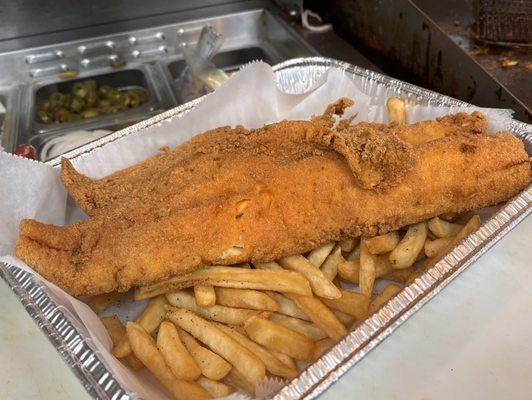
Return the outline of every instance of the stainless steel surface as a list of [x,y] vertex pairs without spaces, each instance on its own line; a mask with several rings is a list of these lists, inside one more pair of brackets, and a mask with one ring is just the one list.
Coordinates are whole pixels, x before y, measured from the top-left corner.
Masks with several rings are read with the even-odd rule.
[[[474,9],[473,0],[448,0],[444,2],[439,2],[432,0],[414,0],[415,4],[436,23],[441,30],[486,71],[518,98],[519,98],[528,109],[532,109],[532,92],[530,88],[532,84],[532,77],[530,73],[530,62],[532,55],[532,41],[529,48],[521,48],[483,45],[476,40]],[[510,67],[504,67],[503,59],[517,61],[517,65]]]
[[[513,109],[517,119],[527,122],[532,122],[531,112],[526,105],[495,78],[486,71],[458,46],[415,4],[416,0],[384,0],[378,1],[364,0],[334,0],[327,3],[313,0],[307,1],[324,17],[326,21],[332,23],[337,32],[376,63],[380,65],[387,74],[481,106]],[[439,2],[449,8],[448,2]]]
[[[152,115],[165,110],[175,105],[169,88],[164,79],[160,79],[161,73],[154,65],[131,62],[124,69],[118,70],[107,67],[95,69],[90,72],[82,72],[74,79],[67,80],[61,79],[57,76],[43,78],[21,86],[21,103],[15,114],[18,121],[18,129],[6,133],[3,138],[4,147],[9,151],[21,143],[38,142],[33,136],[53,132],[59,132],[63,134],[69,131],[92,130],[147,118]],[[146,104],[114,114],[105,115],[91,119],[57,124],[42,124],[35,120],[36,106],[39,101],[43,100],[46,94],[58,89],[63,92],[68,92],[73,82],[84,80],[89,78],[94,79],[101,84],[109,84],[114,87],[138,86],[147,89],[150,99]]]
[[64,31],[87,27],[115,24],[121,21],[126,21],[153,16],[173,14],[189,10],[222,4],[228,2],[219,0],[201,0],[189,1],[177,0],[173,1],[159,0],[151,0],[148,7],[145,0],[93,0],[89,2],[64,0],[47,1],[35,0],[3,0],[0,16],[0,25],[2,29],[0,33],[0,41],[45,34],[51,32]]
[[13,132],[18,132],[18,111],[20,104],[20,90],[18,86],[6,86],[4,87],[0,86],[0,101],[2,103],[6,110],[3,120],[0,126],[0,148],[4,147],[10,150],[12,146],[4,144],[1,137],[5,137]]
[[[220,48],[222,44],[224,39],[222,34],[216,32],[212,25],[205,25],[202,29],[199,36],[195,49],[195,51],[201,58],[208,59],[212,58],[213,55],[217,53]],[[187,42],[183,42],[182,45],[186,46]]]
[[[160,97],[156,90],[150,86],[147,76],[141,68],[134,69],[125,69],[120,71],[94,76],[90,78],[95,80],[98,87],[103,85],[107,85],[119,90],[123,90],[131,88],[139,88],[145,91],[148,97],[148,101],[144,104],[137,107],[122,111],[112,114],[90,119],[83,121],[79,121],[45,124],[37,121],[35,112],[33,113],[32,126],[32,133],[36,134],[48,132],[60,129],[83,129],[89,125],[94,124],[95,120],[98,126],[109,125],[114,122],[120,121],[125,117],[130,119],[136,115],[148,115],[156,110],[163,111]],[[34,106],[49,98],[52,93],[57,92],[65,94],[70,93],[74,84],[85,81],[86,77],[69,80],[56,80],[53,82],[47,82],[34,88],[32,103]]]
[[[144,110],[143,118],[183,103],[175,84],[176,72],[183,67],[183,57],[178,45],[184,41],[193,45],[198,41],[202,26],[210,24],[224,37],[224,42],[214,62],[220,62],[225,69],[234,69],[244,63],[260,58],[268,62],[275,63],[291,58],[318,54],[315,50],[274,12],[264,8],[253,8],[231,13],[164,25],[96,37],[85,40],[66,41],[36,48],[0,53],[0,68],[4,72],[0,76],[0,87],[18,84],[22,101],[20,108],[14,108],[12,118],[16,119],[15,129],[8,130],[1,140],[2,146],[10,152],[19,144],[29,142],[33,133],[44,133],[51,129],[65,130],[66,126],[49,127],[35,124],[33,120],[36,91],[47,85],[62,85],[62,73],[69,72],[76,74],[76,79],[102,77],[113,72],[135,69],[142,70],[145,77],[144,86],[149,90],[153,100]],[[140,109],[132,109],[120,115],[108,116],[77,124],[73,122],[69,127],[90,130],[133,120]],[[245,2],[253,7],[255,3]]]
[[530,28],[532,21],[532,0],[474,0],[474,9],[476,22],[475,27],[475,34],[478,40],[489,43],[510,46],[514,45],[532,46],[532,32]]
[[[31,74],[41,68],[48,68],[64,64],[68,70],[82,73],[83,69],[92,70],[91,61],[97,56],[119,56],[126,64],[142,57],[144,62],[161,60],[161,56],[178,59],[182,57],[178,44],[184,39],[188,42],[196,42],[202,27],[207,24],[212,24],[225,38],[222,50],[258,46],[266,43],[275,48],[284,58],[312,54],[312,49],[280,19],[264,9],[254,9],[235,13],[150,28],[137,31],[126,31],[118,34],[102,36],[85,40],[67,41],[37,48],[32,48],[0,54],[0,67],[4,73],[0,75],[0,85],[15,81],[29,83],[35,82]],[[106,69],[110,71],[112,67],[109,61]],[[146,38],[157,38],[157,40],[147,40]],[[166,50],[161,55],[161,48]]]
[[[72,134],[76,132],[85,131],[95,132],[104,131],[108,131],[108,134],[125,128],[145,119],[137,114],[133,114],[128,118],[124,116],[120,117],[118,122],[107,121],[107,123],[100,121],[93,122],[84,127],[70,128],[64,128],[51,131],[44,133],[31,136],[28,140],[28,144],[32,145],[36,150],[37,158],[41,161],[48,161],[56,157],[60,160],[60,156],[50,156],[51,145],[50,141],[54,141],[54,139]],[[71,149],[78,147],[81,145],[71,147]],[[89,143],[86,140],[85,143]]]
[[[226,72],[233,72],[243,65],[256,60],[263,61],[273,65],[274,64],[284,60],[284,58],[279,56],[274,49],[268,50],[258,47],[250,47],[248,48],[232,50],[215,55],[212,60],[216,67]],[[167,71],[170,75],[171,84],[174,89],[174,93],[177,103],[181,104],[187,101],[187,93],[181,93],[180,88],[184,87],[182,80],[187,78],[185,72],[187,68],[187,64],[185,60],[176,60],[167,65]]]
[[59,50],[54,50],[56,51],[50,51],[40,52],[36,54],[31,54],[27,56],[25,60],[27,64],[33,64],[45,62],[50,61],[58,60],[64,57],[64,53],[63,52]]
[[[327,353],[278,392],[273,398],[280,399],[315,398],[362,358],[447,284],[492,246],[505,234],[532,212],[532,188],[529,187],[493,214],[478,231],[471,235],[449,253],[446,257],[404,289],[379,311],[370,317]],[[112,374],[98,357],[90,342],[80,334],[71,318],[53,302],[46,290],[37,279],[13,266],[0,264],[0,274],[13,289],[28,311],[56,346],[66,361],[78,376],[93,397],[105,399],[133,399],[113,378]],[[340,69],[357,78],[361,78],[363,87],[372,86],[373,93],[384,90],[388,93],[397,93],[423,104],[464,107],[466,103],[357,67],[339,61],[317,58],[290,60],[275,67],[278,84],[283,90],[296,93],[309,88],[323,72],[332,67]],[[201,99],[188,103],[101,139],[67,154],[68,158],[75,158],[124,136],[169,119],[178,118],[195,106]],[[528,152],[532,155],[532,126],[513,120],[506,128],[525,143]],[[48,164],[58,167],[58,159]]]

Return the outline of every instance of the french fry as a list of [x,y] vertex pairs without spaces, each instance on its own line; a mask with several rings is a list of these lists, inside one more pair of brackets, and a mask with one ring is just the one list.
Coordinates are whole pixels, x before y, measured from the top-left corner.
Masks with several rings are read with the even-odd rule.
[[472,218],[476,215],[474,211],[468,211],[457,215],[456,216],[453,220],[453,222],[458,224],[463,225],[467,224],[471,219]]
[[426,222],[410,225],[404,237],[395,248],[395,249],[390,252],[389,258],[393,268],[398,269],[407,268],[413,265],[422,249],[426,239],[428,230]]
[[449,251],[458,244],[465,238],[478,229],[481,225],[481,220],[478,215],[474,215],[462,228],[454,237],[452,237],[450,241],[445,248],[441,249],[435,257],[440,257]]
[[361,260],[357,259],[342,261],[338,264],[338,276],[343,280],[352,283],[358,283],[359,281],[360,265],[360,261]]
[[257,314],[257,311],[253,310],[229,307],[218,305],[203,308],[196,306],[194,295],[191,293],[185,290],[168,293],[166,295],[167,301],[171,306],[184,308],[193,312],[207,319],[233,325],[243,325],[246,320],[252,315]]
[[311,321],[323,330],[333,339],[337,340],[344,336],[347,332],[345,327],[332,312],[322,301],[316,297],[307,297],[290,294],[287,294],[291,300],[293,300],[302,311],[307,314]]
[[450,243],[451,239],[450,237],[448,238],[440,238],[433,240],[426,240],[424,246],[424,251],[425,255],[429,258],[433,257],[437,254]]
[[316,361],[329,349],[336,343],[333,339],[329,338],[326,338],[316,342],[315,347],[314,353],[313,353],[311,361],[312,363]]
[[[137,323],[150,334],[155,331],[163,320],[166,312],[164,308],[165,304],[167,304],[165,296],[158,296],[158,297],[151,299],[146,307],[136,319]],[[128,337],[124,336],[122,340],[115,347],[112,352],[113,355],[118,358],[123,358],[128,356],[133,353],[128,341]]]
[[[226,334],[222,331],[214,324],[204,319],[188,310],[178,308],[167,313],[167,316],[171,321],[203,343],[226,360],[248,381],[254,385],[264,380],[265,376],[265,365],[259,358]],[[252,316],[248,321],[256,317]]]
[[312,289],[312,292],[321,297],[328,298],[337,298],[341,295],[338,290],[331,280],[326,277],[321,270],[308,261],[306,258],[300,255],[281,258],[278,262],[284,268],[301,274],[308,280]]
[[241,389],[254,397],[255,397],[255,385],[248,381],[240,372],[233,368],[228,375],[224,378],[224,382],[236,388],[237,389]]
[[218,287],[227,287],[243,289],[271,290],[281,292],[285,292],[294,293],[302,295],[311,296],[312,291],[308,282],[301,274],[281,269],[279,270],[266,270],[230,267],[214,266],[212,267],[202,268],[190,273],[176,276],[164,281],[137,288],[135,292],[135,300],[140,300],[156,296],[161,294],[179,290],[199,284],[210,285]]
[[277,313],[272,313],[269,317],[270,320],[278,323],[286,327],[302,334],[308,337],[313,340],[319,340],[328,337],[327,333],[315,324],[311,322],[292,317]]
[[279,304],[271,297],[261,291],[247,289],[217,288],[215,288],[217,303],[224,306],[267,311],[277,311],[279,308]]
[[353,251],[355,247],[358,243],[359,241],[359,237],[353,237],[345,239],[342,240],[338,243],[341,248],[341,251],[347,253]]
[[360,258],[360,244],[359,244],[347,255],[346,259],[347,261],[356,260]]
[[177,400],[200,399],[210,399],[211,395],[203,388],[199,384],[178,379],[174,376],[166,364],[162,356],[159,352],[152,337],[138,323],[132,322],[128,322],[126,329],[128,340],[134,353],[150,371],[169,391]]
[[343,261],[342,250],[340,246],[336,246],[336,247],[326,259],[321,266],[321,270],[326,277],[330,280],[333,281],[337,275],[339,263]]
[[376,257],[375,264],[376,278],[380,278],[384,276],[389,273],[393,272],[394,270],[390,261],[389,257],[389,253],[385,253],[387,254],[381,254]]
[[180,338],[192,357],[200,368],[203,376],[216,381],[221,379],[227,375],[232,368],[231,364],[229,363],[217,354],[210,350],[200,345],[192,335],[182,329],[178,329],[178,333]]
[[[100,317],[101,321],[108,333],[114,346],[115,346],[125,337],[126,333],[126,328],[121,322],[116,315],[109,317]],[[125,358],[133,370],[141,370],[144,366],[140,360],[132,353]]]
[[298,360],[306,361],[310,361],[314,351],[314,341],[301,334],[285,327],[275,322],[264,319],[256,316],[251,316],[244,326],[247,335],[253,340],[269,349],[281,352],[290,356]]
[[294,301],[279,293],[273,292],[266,292],[271,297],[278,303],[279,307],[277,312],[282,314],[297,318],[310,321],[308,315],[303,312]]
[[115,303],[124,299],[127,293],[112,292],[110,293],[102,294],[94,296],[87,303],[92,310],[97,314],[99,314],[107,309],[111,304]]
[[125,334],[125,326],[121,322],[116,315],[108,317],[101,317],[100,319],[102,323],[106,329],[112,341],[113,345],[116,345]]
[[179,379],[190,381],[193,381],[199,378],[201,374],[201,370],[181,341],[177,329],[171,322],[163,321],[160,325],[156,340],[157,348],[161,354],[167,365],[175,376]]
[[216,305],[216,294],[213,286],[209,285],[194,285],[194,290],[195,302],[198,307],[210,307]]
[[316,248],[310,252],[307,258],[312,264],[318,268],[320,268],[323,263],[335,246],[335,242],[328,242],[323,245]]
[[482,221],[478,215],[473,215],[452,240],[449,246],[454,246],[460,242],[460,241],[468,236],[475,231],[481,227]]
[[340,311],[354,317],[358,320],[360,320],[366,317],[370,298],[363,294],[344,289],[340,289],[341,291],[342,297],[338,299],[322,299],[323,303],[327,306],[334,310]]
[[437,262],[448,252],[457,245],[465,238],[478,229],[481,225],[481,220],[478,215],[474,215],[451,240],[446,246],[432,258],[428,259],[424,262],[412,273],[408,279],[407,283],[411,283],[413,281],[419,276],[426,271],[429,266],[433,265]]
[[354,322],[355,318],[347,314],[337,310],[332,310],[333,313],[344,326],[349,326]]
[[438,217],[434,217],[428,221],[428,227],[435,236],[439,238],[448,238],[454,236],[462,229],[462,225],[457,224],[446,221]]
[[[338,268],[338,274],[340,278],[348,282],[358,284],[359,282],[360,262],[359,258],[355,260],[347,261],[343,261],[339,263]],[[375,257],[375,270],[376,278],[380,278],[396,270],[393,269],[390,262],[388,254],[382,254]]]
[[165,316],[165,306],[167,303],[165,296],[161,296],[151,299],[145,309],[144,309],[136,320],[137,323],[141,326],[149,333],[154,332],[163,320]]
[[376,256],[370,253],[365,243],[365,239],[362,239],[360,246],[360,263],[359,282],[359,286],[362,294],[371,297],[376,276]]
[[233,393],[234,393],[235,389],[223,383],[212,380],[203,376],[201,376],[196,382],[203,387],[213,398],[225,397]]
[[272,350],[270,350],[270,352],[291,369],[298,371],[297,370],[297,366],[295,361],[289,356],[283,353]]
[[222,324],[216,324],[221,330],[258,357],[264,364],[267,371],[274,375],[290,379],[294,378],[297,374],[297,369],[294,368],[284,363],[270,351],[250,339],[244,335]]
[[136,371],[140,370],[144,368],[144,364],[137,358],[133,352],[125,358],[130,366],[132,370]]
[[384,304],[386,303],[402,289],[399,285],[393,284],[389,284],[384,290],[373,299],[369,305],[368,311],[368,315],[372,314]]
[[414,275],[416,271],[413,267],[398,270],[394,270],[383,276],[384,279],[401,283],[403,283],[407,282],[412,275],[413,273]]
[[405,125],[407,119],[405,103],[403,99],[399,97],[392,97],[387,99],[386,106],[387,107],[388,121],[389,123],[393,123],[399,125]]
[[264,269],[277,270],[281,270],[283,269],[277,262],[273,261],[272,262],[262,263],[255,263],[254,265],[256,269]]
[[[233,330],[245,336],[245,331],[243,326],[230,326]],[[259,313],[257,316],[262,317]],[[263,317],[265,318],[269,318],[269,314],[267,317]]]
[[387,253],[391,251],[396,247],[400,240],[399,235],[397,231],[393,231],[386,234],[377,236],[371,238],[367,238],[365,242],[369,252],[376,255]]
[[440,214],[439,217],[440,218],[447,221],[451,222],[456,220],[458,216],[456,213],[443,213],[445,214]]

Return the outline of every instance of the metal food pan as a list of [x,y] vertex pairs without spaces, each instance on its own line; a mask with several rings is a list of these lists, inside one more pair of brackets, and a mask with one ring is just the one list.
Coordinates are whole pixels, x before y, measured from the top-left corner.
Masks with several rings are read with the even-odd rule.
[[[79,131],[89,131],[104,130],[109,131],[109,134],[116,131],[121,130],[136,123],[142,118],[137,115],[129,118],[121,118],[119,122],[114,122],[110,125],[108,121],[99,121],[99,123],[93,123],[90,127],[76,128],[70,128],[34,135],[29,140],[29,144],[33,146],[36,150],[36,159],[45,162],[57,157],[61,157],[61,155],[50,157],[49,156],[45,157],[42,153],[46,144],[51,140]],[[81,147],[92,141],[92,139],[76,147]]]
[[[221,51],[226,52],[246,48],[261,47],[271,58],[271,62],[276,63],[290,58],[317,55],[316,51],[272,9],[262,2],[253,2],[238,11],[211,15],[203,11],[190,20],[169,22],[148,28],[139,29],[85,39],[71,41],[67,35],[61,36],[64,41],[40,47],[0,54],[0,67],[5,73],[0,75],[0,87],[14,87],[13,82],[19,82],[21,101],[15,109],[13,118],[16,122],[16,129],[11,129],[2,140],[4,148],[11,151],[19,144],[28,143],[32,135],[64,129],[67,124],[42,125],[34,121],[36,91],[45,86],[64,82],[58,74],[67,71],[79,74],[76,79],[84,79],[128,69],[139,69],[145,74],[150,92],[155,94],[153,111],[138,114],[142,120],[182,103],[177,98],[167,64],[183,58],[178,45],[183,41],[193,44],[198,40],[201,29],[206,24],[211,24],[225,38]],[[109,115],[115,120],[95,119],[79,122],[75,129],[93,129],[132,118],[129,113],[137,113],[138,109],[131,109],[122,114]],[[123,69],[113,68],[109,61],[115,56],[127,63]]]
[[[316,55],[316,51],[300,39],[286,23],[265,10],[256,10],[249,12],[232,15],[232,24],[226,24],[224,20],[202,20],[194,23],[178,37],[192,46],[197,42],[202,27],[204,23],[212,24],[218,32],[224,36],[224,41],[219,53],[214,56],[212,60],[217,67],[227,72],[234,72],[241,66],[253,61],[260,60],[272,65],[293,58]],[[187,98],[181,94],[178,80],[186,67],[186,63],[181,54],[177,57],[171,58],[166,64],[166,75],[173,88],[175,99],[178,104],[183,104]]]
[[[101,121],[107,122],[120,119],[122,117],[137,114],[146,114],[146,116],[158,108],[159,102],[155,92],[150,84],[146,75],[140,68],[133,68],[124,70],[97,75],[83,77],[65,81],[66,80],[53,81],[39,86],[34,89],[33,102],[32,125],[34,134],[44,133],[60,129],[74,129],[83,127],[94,122]],[[38,104],[42,101],[49,98],[52,93],[57,92],[65,94],[70,93],[74,84],[85,81],[90,79],[96,81],[97,86],[107,85],[119,90],[124,90],[134,88],[139,88],[145,91],[148,97],[148,101],[140,106],[125,110],[115,113],[79,121],[45,124],[41,123],[36,120],[36,113]]]
[[[220,52],[213,57],[212,60],[216,67],[228,73],[237,71],[241,66],[254,61],[263,61],[271,65],[285,60],[278,55],[259,45],[255,45],[251,47],[241,48]],[[181,91],[181,79],[183,79],[183,73],[187,67],[185,59],[178,59],[167,64],[167,68],[177,103],[182,104],[187,101],[186,96]]]
[[[212,59],[212,61],[216,66],[216,67],[227,72],[231,72],[236,70],[243,65],[256,60],[263,61],[271,65],[283,61],[270,54],[264,49],[258,46],[243,48],[217,53]],[[174,61],[168,64],[168,69],[173,80],[178,79],[186,67],[186,63],[184,59]]]
[[[414,313],[528,215],[532,212],[532,187],[529,187],[502,206],[482,224],[481,228],[465,239],[440,261],[406,287],[378,311],[363,322],[317,361],[273,395],[273,399],[310,399],[318,396]],[[112,373],[102,361],[90,341],[82,335],[76,325],[62,307],[58,307],[50,293],[34,276],[12,265],[0,264],[0,274],[21,300],[28,312],[49,338],[92,396],[101,399],[139,399],[138,395],[130,393],[115,379]],[[339,68],[354,77],[360,78],[375,88],[414,99],[419,103],[440,106],[468,106],[465,103],[377,73],[334,60],[317,57],[290,60],[274,67],[280,89],[296,94],[311,86],[321,74],[331,67]],[[75,158],[120,138],[165,120],[179,118],[202,100],[198,99],[120,131],[66,154],[70,158]],[[528,153],[532,155],[532,126],[513,120],[506,129],[524,142]],[[58,167],[59,160],[53,160],[48,164]]]

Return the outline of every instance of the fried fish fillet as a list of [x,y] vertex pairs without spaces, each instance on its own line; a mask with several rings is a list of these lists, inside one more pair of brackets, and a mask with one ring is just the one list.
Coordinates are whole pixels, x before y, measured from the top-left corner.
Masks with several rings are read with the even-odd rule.
[[210,264],[228,265],[245,261],[264,262],[307,251],[327,241],[341,239],[347,236],[376,235],[444,213],[457,213],[502,202],[530,184],[530,164],[522,142],[508,133],[486,134],[484,117],[477,113],[471,116],[461,114],[428,123],[402,127],[366,123],[352,126],[340,123],[333,128],[332,113],[340,114],[350,102],[345,99],[330,107],[324,117],[306,121],[285,121],[255,130],[221,128],[201,135],[183,145],[98,181],[76,174],[68,163],[64,163],[63,181],[77,202],[91,215],[91,219],[62,227],[43,224],[33,220],[22,220],[15,254],[48,279],[74,295],[98,294],[115,290],[122,291]]
[[[149,193],[167,191],[173,191],[176,185],[186,188],[190,185],[209,181],[212,174],[218,172],[217,160],[212,160],[211,168],[208,168],[206,155],[232,152],[236,148],[246,146],[252,151],[258,151],[263,134],[270,134],[272,129],[255,130],[251,136],[243,127],[239,126],[233,129],[229,127],[218,128],[199,135],[173,150],[159,154],[131,167],[124,169],[99,180],[90,179],[78,173],[67,159],[62,159],[61,179],[73,199],[88,215],[93,216],[101,210],[119,203],[128,197],[142,197]],[[365,128],[370,131],[392,130],[394,135],[406,142],[414,145],[443,137],[459,134],[487,134],[487,122],[482,114],[475,112],[471,115],[463,113],[441,117],[433,121],[425,121],[407,126],[400,126],[372,123],[359,123],[358,130]],[[313,122],[330,128],[334,125],[333,114],[341,114],[344,108],[352,103],[347,99],[341,99],[328,108],[322,116],[313,118]],[[276,133],[281,133],[291,125],[284,124],[275,126]],[[171,185],[160,185],[161,181],[170,175]],[[199,190],[197,198],[191,199],[191,205],[199,199],[205,194]],[[285,157],[293,154],[285,152]]]

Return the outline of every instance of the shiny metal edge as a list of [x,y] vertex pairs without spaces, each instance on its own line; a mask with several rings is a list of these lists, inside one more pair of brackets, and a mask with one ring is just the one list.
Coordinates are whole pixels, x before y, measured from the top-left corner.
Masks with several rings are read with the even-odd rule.
[[30,273],[10,264],[0,262],[0,275],[18,298],[23,306],[31,317],[47,337],[90,395],[95,399],[110,400],[138,400],[137,396],[129,394],[114,377],[112,373],[103,363],[99,356],[98,352],[91,343],[90,339],[83,336],[73,324],[72,319],[67,310],[57,304],[50,296],[44,284]]
[[[464,240],[443,259],[406,287],[377,312],[366,320],[322,357],[274,395],[274,399],[316,398],[435,295],[521,221],[532,212],[532,187],[529,187],[500,209],[474,233]],[[91,396],[98,399],[140,399],[123,388],[99,358],[89,339],[80,334],[65,311],[53,301],[42,284],[30,274],[14,266],[0,263],[0,274],[19,298],[30,315],[49,338],[64,359],[78,377]],[[331,67],[336,67],[351,75],[361,77],[372,83],[376,83],[391,91],[413,97],[419,102],[432,105],[466,107],[470,104],[340,61],[319,57],[290,59],[274,67],[280,85],[303,83],[307,86],[297,88],[302,91],[310,86],[309,74],[317,77]],[[82,157],[109,143],[153,125],[161,124],[174,118],[179,118],[192,109],[201,101],[202,97],[119,131],[65,154],[66,158]],[[511,121],[506,128],[526,143],[528,152],[532,147],[532,126],[518,121]],[[283,73],[301,69],[301,77],[283,82]],[[61,161],[57,158],[47,163],[57,168]]]

